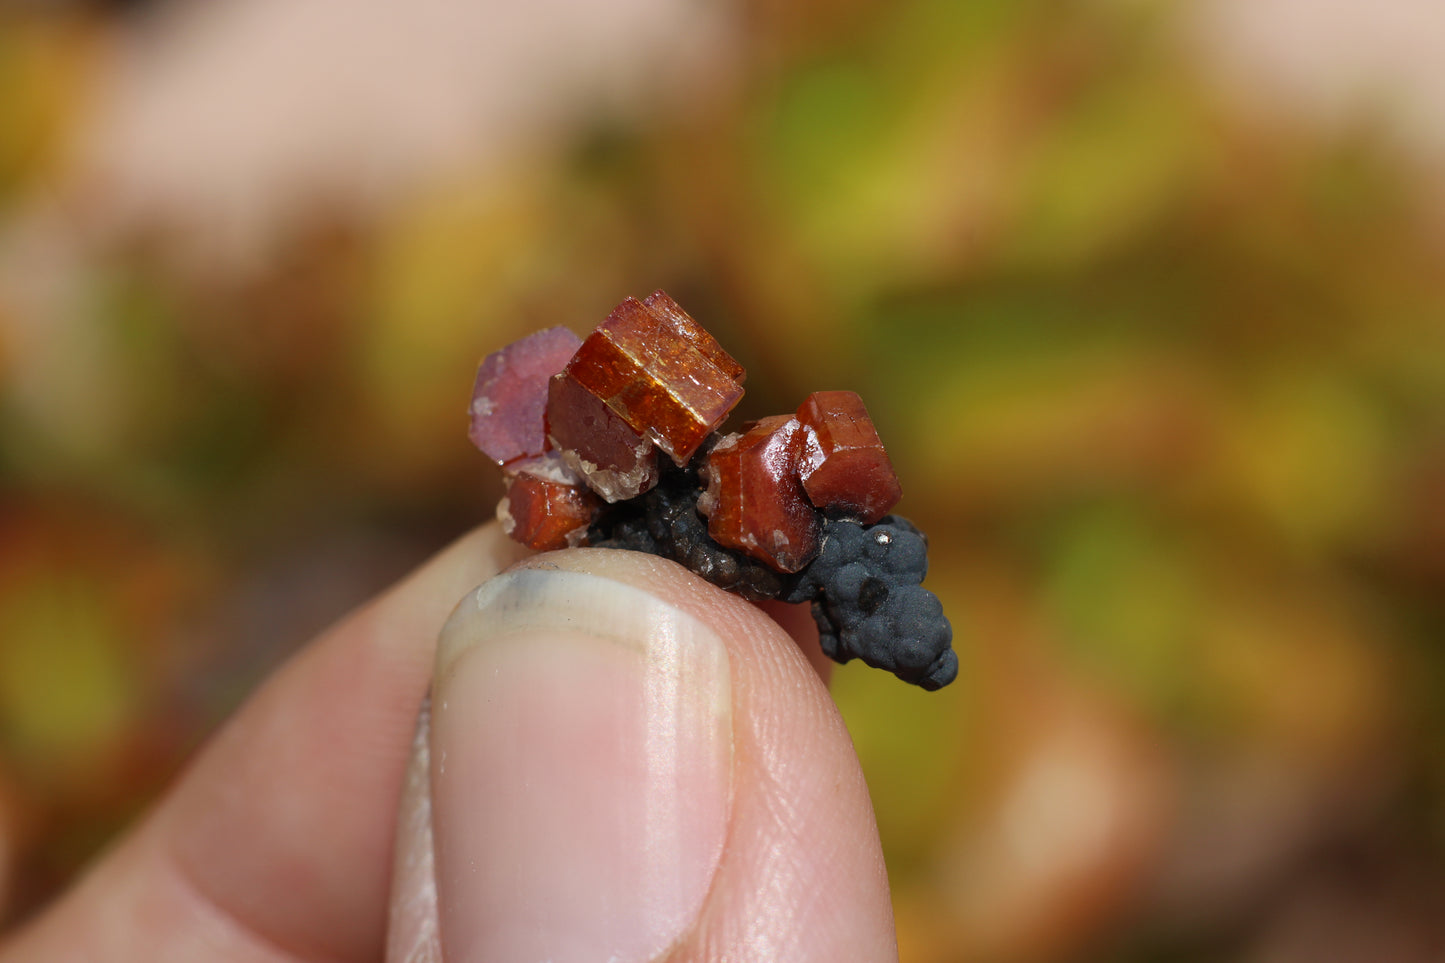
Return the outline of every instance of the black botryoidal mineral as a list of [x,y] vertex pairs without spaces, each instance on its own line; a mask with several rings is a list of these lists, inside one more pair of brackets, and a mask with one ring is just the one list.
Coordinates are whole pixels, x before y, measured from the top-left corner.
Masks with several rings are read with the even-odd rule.
[[890,515],[869,526],[848,520],[827,520],[819,553],[779,598],[788,602],[811,601],[823,652],[840,663],[856,658],[930,691],[953,682],[958,670],[957,657],[951,647],[952,631],[938,598],[920,585],[927,571],[926,539],[916,527],[900,516]]
[[926,538],[905,518],[890,514],[871,526],[840,518],[825,521],[819,554],[800,572],[786,576],[762,562],[721,546],[708,535],[706,520],[696,511],[700,487],[696,469],[705,453],[700,453],[691,466],[680,469],[667,466],[658,485],[638,498],[607,507],[588,532],[591,545],[641,551],[675,560],[710,582],[753,601],[776,598],[788,602],[810,602],[824,653],[842,664],[856,658],[930,691],[953,682],[959,668],[951,646],[952,632],[938,598],[920,585],[927,571]]
[[588,544],[598,547],[631,549],[675,560],[715,585],[753,601],[777,598],[784,593],[789,577],[760,561],[716,543],[707,532],[707,521],[697,512],[697,501],[701,492],[697,470],[706,453],[697,455],[689,466],[679,469],[666,463],[659,483],[644,495],[606,507],[589,531]]

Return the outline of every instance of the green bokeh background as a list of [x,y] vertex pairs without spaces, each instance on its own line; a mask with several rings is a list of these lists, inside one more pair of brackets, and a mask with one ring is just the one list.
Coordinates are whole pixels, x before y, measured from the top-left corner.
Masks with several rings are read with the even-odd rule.
[[[282,241],[268,272],[203,280],[173,268],[149,238],[105,247],[79,271],[65,323],[25,323],[17,306],[0,332],[0,835],[8,840],[11,914],[30,912],[148,803],[216,723],[281,658],[336,615],[490,512],[501,490],[492,470],[466,443],[462,414],[478,357],[542,325],[589,329],[621,297],[665,287],[750,368],[746,417],[791,409],[811,389],[851,387],[865,397],[905,484],[901,508],[931,534],[933,588],[954,620],[963,668],[959,684],[932,696],[852,665],[834,683],[876,801],[906,960],[1313,959],[1307,948],[1379,924],[1426,941],[1440,937],[1445,595],[1445,262],[1414,183],[1389,142],[1368,127],[1326,135],[1228,104],[1180,57],[1162,5],[856,0],[837,18],[822,4],[749,6],[738,80],[696,108],[639,121],[597,116],[503,174],[447,176],[377,218],[327,211]],[[93,12],[0,17],[0,225],[16,225],[53,170],[109,21]]]

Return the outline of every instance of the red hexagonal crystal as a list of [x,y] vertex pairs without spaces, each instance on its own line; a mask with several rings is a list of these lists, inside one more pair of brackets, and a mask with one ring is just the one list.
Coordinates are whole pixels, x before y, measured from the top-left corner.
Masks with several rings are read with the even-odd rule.
[[671,303],[654,294],[656,310],[632,298],[626,298],[584,342],[568,364],[566,374],[601,400],[635,432],[649,439],[682,466],[739,401],[744,391],[732,373],[739,367],[704,330]]
[[633,430],[603,402],[564,371],[553,378],[549,386],[545,416],[547,436],[569,466],[590,488],[610,503],[637,496],[653,487],[659,476],[656,451],[652,443]]
[[803,488],[812,504],[832,515],[851,518],[870,524],[879,521],[897,502],[901,495],[901,488],[894,469],[860,397],[852,391],[822,391],[811,394],[797,410],[798,420],[808,429],[799,471]]
[[708,519],[708,531],[714,540],[758,559],[783,572],[797,572],[813,558],[819,548],[820,518],[801,487],[798,471],[806,431],[795,417],[773,416],[750,426],[744,433],[725,436],[709,454],[702,474],[707,487],[698,500],[698,508]]
[[662,319],[671,329],[675,335],[689,342],[707,359],[739,384],[744,383],[746,372],[742,365],[729,355],[711,335],[699,324],[672,298],[661,288],[642,300],[643,304]]
[[577,546],[585,542],[587,531],[599,510],[600,502],[592,492],[572,481],[573,477],[552,452],[545,457],[524,462],[511,480],[507,494],[498,505],[497,515],[504,531],[515,540],[533,549],[545,551]]
[[470,408],[469,439],[485,454],[499,465],[542,454],[546,446],[542,415],[547,401],[549,379],[564,368],[583,341],[564,327],[554,327],[523,338],[487,356],[479,367]]

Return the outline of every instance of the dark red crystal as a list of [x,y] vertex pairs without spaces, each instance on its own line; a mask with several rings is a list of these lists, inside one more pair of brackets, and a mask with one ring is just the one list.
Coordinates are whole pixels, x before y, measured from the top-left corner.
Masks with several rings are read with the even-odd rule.
[[589,487],[609,503],[636,497],[654,486],[658,478],[657,452],[652,443],[640,435],[598,398],[575,380],[568,371],[554,376],[549,386],[545,415],[547,436],[571,469],[579,475]]
[[775,416],[758,421],[741,434],[726,435],[708,455],[702,475],[707,488],[698,500],[698,508],[708,519],[708,533],[720,544],[743,552],[783,572],[797,572],[817,554],[821,520],[802,489],[798,473],[806,432],[798,420],[788,416]]
[[811,394],[798,408],[797,417],[807,430],[799,472],[803,488],[813,505],[833,516],[851,518],[869,524],[879,521],[901,498],[901,487],[886,451],[860,397],[852,391],[822,391]]

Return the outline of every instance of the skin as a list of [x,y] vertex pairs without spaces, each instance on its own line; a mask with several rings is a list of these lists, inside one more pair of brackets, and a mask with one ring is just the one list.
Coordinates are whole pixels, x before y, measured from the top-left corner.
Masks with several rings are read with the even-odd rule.
[[430,685],[436,638],[452,607],[473,587],[513,564],[559,567],[628,583],[699,619],[719,635],[727,646],[736,752],[724,850],[698,916],[662,958],[675,963],[710,960],[895,960],[897,956],[887,885],[873,812],[848,734],[826,690],[826,666],[806,611],[770,606],[767,613],[705,583],[669,561],[625,552],[576,549],[523,560],[524,553],[490,524],[465,536],[397,585],[346,617],[286,663],[219,732],[154,810],[49,909],[0,944],[0,962],[58,960],[363,961],[383,958],[398,800],[413,740],[416,713]]

